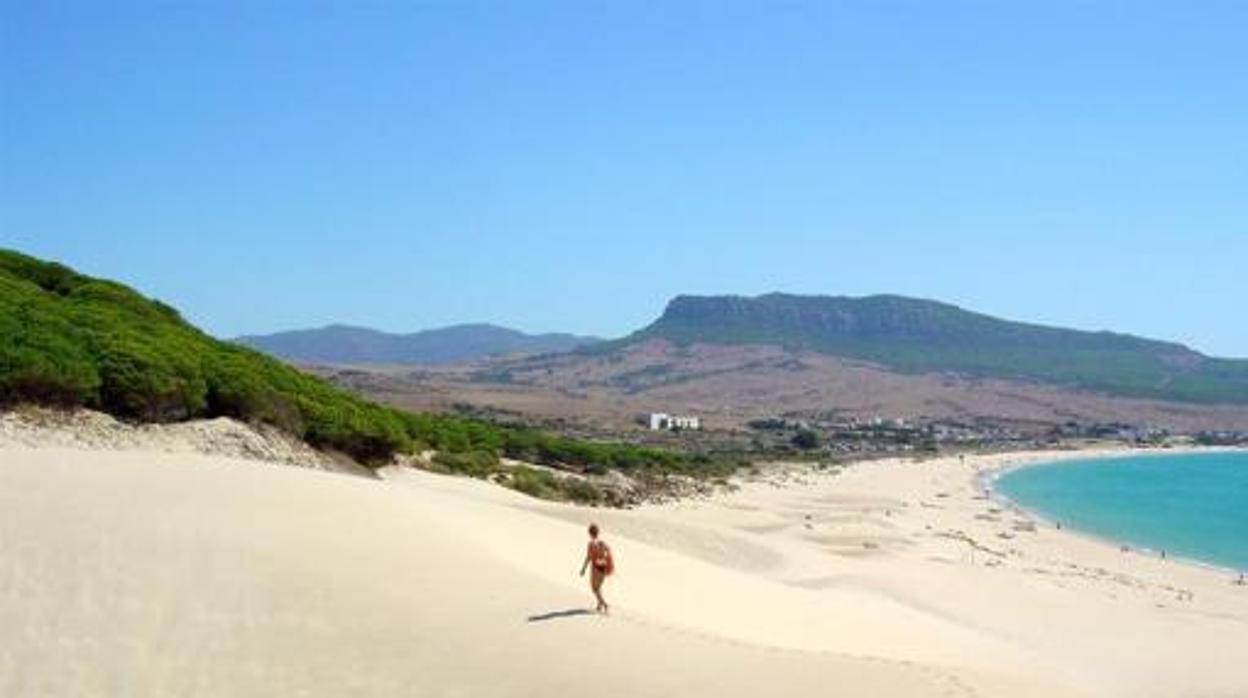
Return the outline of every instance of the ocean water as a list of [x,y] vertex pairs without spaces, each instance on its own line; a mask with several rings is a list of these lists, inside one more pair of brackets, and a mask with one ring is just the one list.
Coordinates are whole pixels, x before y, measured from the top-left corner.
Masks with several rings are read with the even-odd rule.
[[996,480],[995,488],[1019,505],[1063,526],[1118,542],[1233,569],[1248,570],[1248,452],[1221,452],[1177,455],[1169,454],[1064,461],[1040,464],[1008,472]]

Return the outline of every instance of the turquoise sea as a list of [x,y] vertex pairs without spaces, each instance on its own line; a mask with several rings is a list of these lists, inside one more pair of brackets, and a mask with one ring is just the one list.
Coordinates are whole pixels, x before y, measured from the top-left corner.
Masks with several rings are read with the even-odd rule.
[[1220,452],[1182,455],[1164,454],[1063,461],[1026,467],[1003,474],[995,483],[996,489],[1022,507],[1067,527],[1125,544],[1234,569],[1248,570],[1248,452]]

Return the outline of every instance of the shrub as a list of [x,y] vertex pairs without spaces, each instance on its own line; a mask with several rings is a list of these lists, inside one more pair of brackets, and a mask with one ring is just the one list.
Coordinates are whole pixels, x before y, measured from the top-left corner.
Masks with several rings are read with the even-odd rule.
[[818,433],[812,430],[804,429],[797,432],[792,439],[792,444],[799,449],[808,450],[812,450],[818,448],[821,444],[822,440]]
[[498,471],[499,467],[499,461],[496,454],[486,451],[474,451],[466,453],[456,453],[440,452],[434,456],[433,461],[435,468],[444,472],[467,475],[473,477],[483,478]]
[[517,466],[511,470],[508,484],[511,488],[537,498],[560,501],[569,500],[582,504],[596,505],[604,502],[604,492],[590,482],[574,477],[557,475],[548,471],[524,466]]
[[517,465],[511,472],[510,487],[531,496],[543,499],[560,499],[558,482],[555,476],[547,471]]
[[601,502],[603,498],[603,492],[591,483],[580,479],[568,477],[563,479],[562,484],[562,488],[568,499],[583,504],[591,504],[595,505]]

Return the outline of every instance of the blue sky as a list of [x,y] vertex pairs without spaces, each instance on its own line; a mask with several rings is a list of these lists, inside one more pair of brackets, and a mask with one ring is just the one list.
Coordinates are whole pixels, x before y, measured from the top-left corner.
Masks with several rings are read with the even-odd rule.
[[127,282],[182,309],[188,318],[222,337],[344,321],[395,331],[487,320],[526,329],[619,335],[651,321],[675,293],[899,293],[939,299],[1015,319],[1176,339],[1217,355],[1248,356],[1248,3],[1044,2],[651,2],[35,3],[0,0],[0,244]]

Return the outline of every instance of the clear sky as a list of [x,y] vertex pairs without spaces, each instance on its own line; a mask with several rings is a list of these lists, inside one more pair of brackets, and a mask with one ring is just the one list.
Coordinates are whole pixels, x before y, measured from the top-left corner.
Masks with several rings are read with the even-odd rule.
[[650,322],[677,293],[898,293],[939,299],[1008,318],[1180,340],[1209,353],[1248,358],[1248,2],[618,2],[150,2],[0,2],[0,244],[126,282],[180,308],[189,319],[221,337],[346,321],[401,332],[465,321],[492,321],[524,329],[619,335]]

